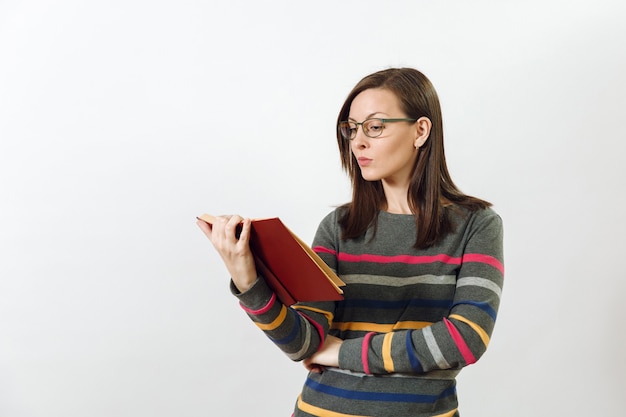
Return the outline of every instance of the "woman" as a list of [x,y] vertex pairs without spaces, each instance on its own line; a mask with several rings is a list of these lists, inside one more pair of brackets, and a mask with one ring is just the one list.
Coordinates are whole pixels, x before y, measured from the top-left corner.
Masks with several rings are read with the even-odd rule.
[[[348,96],[339,114],[337,138],[343,167],[351,179],[353,191],[352,201],[334,210],[323,219],[314,238],[313,248],[346,284],[343,302],[300,303],[290,307],[281,304],[257,272],[249,249],[250,221],[239,216],[222,216],[210,227],[200,220],[199,225],[221,256],[232,278],[231,288],[250,318],[293,360],[302,361],[309,373],[295,407],[294,416],[459,416],[455,379],[460,369],[475,362],[485,351],[494,327],[503,281],[502,221],[486,201],[462,194],[452,181],[445,162],[441,111],[437,95],[430,81],[418,70],[407,68],[382,70],[363,78]],[[234,230],[241,222],[243,226],[238,239]]]

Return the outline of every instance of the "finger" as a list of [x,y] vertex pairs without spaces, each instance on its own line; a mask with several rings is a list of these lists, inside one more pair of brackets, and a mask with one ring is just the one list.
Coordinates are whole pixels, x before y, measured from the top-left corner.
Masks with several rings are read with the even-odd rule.
[[315,373],[321,373],[324,369],[324,367],[320,365],[313,363],[307,362],[303,362],[304,367],[309,371]]
[[240,215],[232,215],[228,220],[225,225],[225,232],[227,237],[235,241],[237,241],[239,238],[237,231],[240,226],[243,219]]
[[224,250],[228,245],[227,241],[223,238],[224,234],[223,229],[224,229],[223,225],[225,220],[216,217],[213,221],[213,223],[209,224],[200,220],[197,221],[198,226],[207,237],[220,256],[224,257]]
[[212,231],[212,230],[211,226],[207,223],[201,220],[197,220],[196,223],[201,230],[207,238],[211,239]]
[[225,227],[230,216],[218,216],[214,219],[213,228],[213,235],[216,241],[220,240],[224,241],[226,237]]
[[251,220],[247,218],[243,220],[241,232],[239,238],[240,243],[246,245],[248,245],[250,237],[251,227]]

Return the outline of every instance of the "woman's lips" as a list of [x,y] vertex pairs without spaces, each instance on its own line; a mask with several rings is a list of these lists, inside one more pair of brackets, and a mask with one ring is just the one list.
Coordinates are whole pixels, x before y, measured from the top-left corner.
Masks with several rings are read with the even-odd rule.
[[372,161],[372,159],[364,157],[358,157],[357,160],[360,166],[368,166]]

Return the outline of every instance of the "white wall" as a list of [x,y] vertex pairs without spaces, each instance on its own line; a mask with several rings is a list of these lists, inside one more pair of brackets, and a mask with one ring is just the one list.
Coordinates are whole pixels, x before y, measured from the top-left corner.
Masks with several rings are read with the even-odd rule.
[[625,333],[623,324],[625,207],[626,7],[621,0],[575,1],[290,1],[34,1],[2,0],[0,8],[0,417],[203,416],[288,416],[305,375],[303,368],[284,357],[246,318],[228,291],[226,270],[194,222],[199,213],[238,213],[252,217],[279,216],[308,242],[323,215],[350,196],[334,143],[334,121],[345,95],[364,74],[391,66],[413,66],[425,72],[437,87],[443,104],[449,165],[456,183],[466,192],[492,201],[505,222],[506,282],[500,317],[487,355],[460,375],[459,388],[462,416],[615,415],[624,409]]

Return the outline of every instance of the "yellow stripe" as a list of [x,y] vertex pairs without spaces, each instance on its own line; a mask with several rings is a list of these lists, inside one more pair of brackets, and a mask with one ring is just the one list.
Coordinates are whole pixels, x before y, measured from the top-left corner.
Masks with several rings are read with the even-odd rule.
[[363,415],[347,414],[336,412],[331,411],[318,407],[312,405],[304,402],[300,395],[298,398],[298,409],[312,415],[318,416],[331,417],[367,417]]
[[[299,410],[303,411],[309,414],[314,415],[328,417],[368,417],[363,415],[348,414],[330,411],[304,402],[299,394],[297,405]],[[434,416],[432,417],[452,417],[457,412],[457,408],[456,408],[445,413]]]
[[267,331],[275,329],[281,325],[285,318],[287,313],[287,308],[283,305],[279,314],[275,320],[270,323],[266,324],[264,324],[256,322],[255,324],[262,330],[267,330]]
[[432,322],[416,321],[400,321],[402,322],[397,322],[393,327],[394,330],[406,329],[410,329],[414,330],[421,329],[428,326],[432,325]]
[[385,335],[383,340],[382,349],[382,354],[384,367],[387,372],[392,373],[394,372],[394,365],[392,356],[391,351],[392,344],[392,340],[394,333],[390,332]]
[[359,331],[371,331],[379,333],[387,333],[395,330],[408,329],[421,329],[432,324],[431,322],[411,321],[404,321],[391,324],[382,324],[366,322],[334,322],[331,327],[332,329],[346,331],[346,330]]
[[327,320],[329,325],[332,321],[334,317],[332,313],[328,311],[315,308],[309,306],[299,305],[293,305],[292,308],[296,310],[307,311],[309,311],[321,314],[325,316]]
[[456,314],[452,314],[448,318],[453,318],[458,320],[467,324],[479,335],[483,342],[486,347],[490,343],[490,338],[486,331],[481,327],[477,324],[469,320],[462,316]]
[[452,417],[456,413],[458,409],[456,408],[452,410],[445,413],[434,416],[432,417]]

